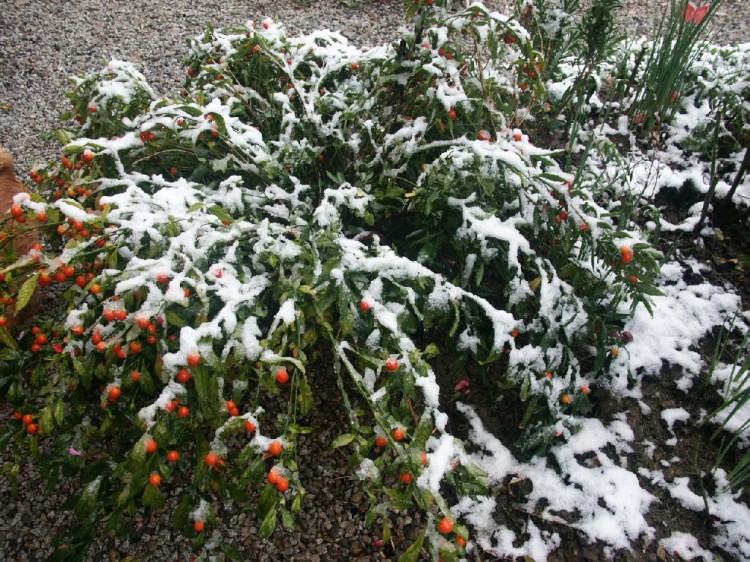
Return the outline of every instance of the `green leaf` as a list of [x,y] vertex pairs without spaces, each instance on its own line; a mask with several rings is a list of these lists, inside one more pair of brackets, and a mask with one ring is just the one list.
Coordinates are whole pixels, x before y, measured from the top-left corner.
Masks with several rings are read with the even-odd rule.
[[230,215],[228,211],[222,207],[218,206],[213,206],[207,210],[223,222],[233,222],[234,218]]
[[18,349],[19,347],[17,343],[13,338],[8,331],[6,327],[0,327],[0,341],[8,347],[14,349]]
[[161,491],[155,486],[149,484],[145,487],[142,499],[143,505],[149,507],[158,508],[162,507],[167,503]]
[[102,478],[97,478],[85,487],[80,498],[77,503],[74,510],[77,517],[82,518],[94,510],[99,490],[102,482]]
[[421,551],[425,536],[424,530],[420,535],[418,539],[409,547],[399,559],[399,562],[415,562],[419,559],[419,555]]
[[178,507],[174,511],[172,515],[172,525],[175,530],[180,531],[184,530],[188,526],[189,516],[192,507],[189,497],[185,496]]
[[350,433],[346,433],[338,436],[332,443],[332,448],[339,448],[350,444],[354,439],[355,435]]
[[15,308],[16,314],[24,308],[30,301],[37,286],[39,276],[38,272],[25,281],[18,292],[16,305]]
[[178,314],[171,310],[166,310],[166,316],[167,320],[170,324],[180,328],[187,326],[185,322]]
[[314,400],[311,388],[305,375],[298,378],[299,383],[298,390],[299,393],[297,398],[299,403],[301,416],[304,416],[309,413],[313,405]]
[[223,543],[221,543],[220,547],[223,552],[229,559],[234,560],[243,560],[243,557],[239,550],[231,545]]
[[293,515],[286,508],[282,507],[280,510],[282,518],[282,522],[285,528],[292,531],[295,527],[295,521]]
[[276,506],[274,506],[274,509],[268,511],[268,512],[264,518],[259,531],[259,538],[263,539],[268,537],[272,535],[276,527],[277,521],[277,517]]

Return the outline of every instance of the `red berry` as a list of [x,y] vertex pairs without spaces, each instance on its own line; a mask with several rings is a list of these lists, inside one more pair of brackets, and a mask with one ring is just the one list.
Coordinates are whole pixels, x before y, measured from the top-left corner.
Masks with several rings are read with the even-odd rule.
[[191,377],[191,373],[187,369],[183,369],[178,372],[176,379],[179,383],[184,384],[185,384],[189,381]]
[[120,397],[121,393],[121,389],[116,386],[114,386],[109,389],[108,394],[108,400],[111,402],[115,402]]
[[179,458],[179,454],[177,450],[172,450],[167,453],[166,458],[168,462],[174,463],[178,462]]
[[382,448],[386,446],[388,442],[387,438],[383,436],[378,436],[375,440],[375,446],[378,448]]
[[286,369],[285,368],[281,368],[276,371],[275,376],[277,382],[282,385],[287,383],[289,379],[289,375]]
[[256,431],[257,428],[255,424],[249,420],[246,420],[244,423],[245,430],[251,433]]
[[156,487],[160,485],[162,481],[162,476],[158,473],[154,473],[149,476],[149,481],[152,486]]
[[268,451],[272,456],[277,456],[281,453],[283,448],[282,444],[278,441],[274,440],[269,444]]
[[438,531],[443,534],[448,534],[452,532],[454,527],[454,522],[451,518],[444,517],[438,524]]
[[196,520],[193,525],[195,532],[199,533],[203,532],[205,528],[205,524],[204,521],[200,520]]
[[131,374],[131,380],[134,384],[135,383],[139,382],[140,378],[140,373],[137,371],[132,371]]
[[288,490],[289,486],[289,480],[283,476],[279,476],[276,486],[279,492],[283,493]]
[[489,131],[483,129],[479,131],[477,135],[479,140],[483,141],[487,141],[491,140],[491,135]]
[[189,416],[190,412],[189,408],[186,406],[181,406],[178,410],[178,415],[183,418],[187,418]]
[[31,425],[29,424],[33,423],[33,416],[30,414],[24,414],[22,418],[22,422],[26,425]]
[[32,423],[27,425],[27,432],[30,434],[37,434],[39,430],[39,426],[34,423]]
[[406,485],[410,484],[413,480],[413,477],[411,473],[405,472],[400,475],[400,481]]
[[371,308],[371,307],[370,303],[363,299],[364,300],[360,300],[359,307],[362,312],[368,312]]
[[205,455],[204,460],[206,464],[210,467],[212,467],[216,466],[219,462],[220,458],[217,454],[213,452],[209,452],[209,453]]
[[278,470],[274,467],[268,472],[267,479],[268,482],[275,485],[279,480],[281,476]]
[[397,428],[393,430],[392,435],[395,441],[402,441],[405,437],[405,432],[403,428]]
[[200,354],[196,353],[192,353],[188,355],[187,360],[188,365],[192,367],[198,366],[201,362],[201,358]]
[[156,452],[158,448],[158,445],[156,441],[152,439],[151,439],[147,441],[145,445],[145,449],[147,453],[152,454]]
[[387,370],[392,372],[396,371],[399,367],[399,365],[398,361],[394,358],[390,358],[386,361],[385,366]]
[[449,116],[451,120],[456,119],[457,115],[457,113],[454,108],[451,108],[449,111]]

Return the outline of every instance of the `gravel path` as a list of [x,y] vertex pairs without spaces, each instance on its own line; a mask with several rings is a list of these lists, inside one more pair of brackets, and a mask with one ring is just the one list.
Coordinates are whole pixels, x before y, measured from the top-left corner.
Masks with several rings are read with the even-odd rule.
[[[180,86],[183,71],[180,62],[185,52],[185,39],[199,33],[204,27],[234,25],[269,16],[286,24],[291,34],[323,28],[338,29],[357,44],[372,45],[392,40],[403,23],[402,0],[367,1],[350,8],[335,0],[313,0],[302,5],[285,0],[207,0],[195,1],[111,0],[9,0],[0,6],[0,144],[15,154],[21,174],[60,154],[56,142],[42,140],[42,134],[53,130],[61,112],[67,109],[67,76],[97,70],[112,57],[136,62],[157,92],[165,93]],[[321,397],[310,424],[321,429],[302,445],[303,474],[309,493],[296,530],[277,533],[271,541],[258,541],[255,517],[228,506],[221,514],[224,525],[214,530],[214,537],[243,549],[248,560],[382,560],[397,557],[392,550],[373,547],[379,530],[362,528],[367,502],[356,483],[349,479],[345,455],[330,449],[331,440],[340,432],[342,408],[333,407],[337,393]],[[44,495],[38,474],[32,469],[21,474],[19,495],[11,501],[9,481],[0,475],[0,560],[40,560],[49,554],[50,539],[72,521],[70,515],[59,512],[61,494]],[[170,533],[169,506],[159,514],[139,520],[126,538],[101,538],[90,554],[88,560],[119,560],[130,554],[144,560],[189,560],[191,542]],[[717,39],[724,43],[750,42],[750,22],[746,0],[726,0],[715,23]],[[660,4],[659,0],[624,0],[623,29],[633,36],[647,31]],[[418,527],[407,514],[400,521],[396,545],[407,545]],[[11,411],[1,409],[0,425],[10,417]],[[76,484],[64,481],[62,489],[68,491]],[[512,0],[491,3],[496,6],[512,4]],[[7,455],[1,454],[2,463],[11,462]]]

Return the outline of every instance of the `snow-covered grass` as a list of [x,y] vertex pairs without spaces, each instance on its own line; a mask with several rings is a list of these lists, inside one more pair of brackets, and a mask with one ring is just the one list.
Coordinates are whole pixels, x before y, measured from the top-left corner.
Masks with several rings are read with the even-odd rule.
[[[315,392],[306,375],[327,351],[351,421],[333,445],[351,451],[353,470],[372,500],[368,523],[413,505],[429,514],[422,538],[435,559],[457,560],[474,548],[498,556],[527,556],[541,561],[562,544],[555,524],[574,529],[609,554],[658,537],[662,548],[686,557],[706,554],[695,538],[677,529],[667,537],[648,518],[659,488],[692,511],[707,509],[718,520],[710,547],[740,558],[750,557],[750,513],[719,468],[713,474],[716,492],[700,498],[686,480],[628,462],[634,450],[676,447],[677,427],[699,422],[681,405],[653,411],[642,394],[643,383],[673,368],[678,391],[687,395],[706,369],[698,344],[733,314],[741,331],[750,319],[731,287],[684,281],[706,267],[688,257],[663,253],[665,231],[692,231],[704,206],[695,204],[682,225],[660,217],[655,199],[662,188],[687,189],[727,198],[739,209],[747,207],[750,183],[739,175],[747,131],[750,45],[719,49],[708,45],[686,64],[670,114],[634,120],[637,97],[628,84],[650,79],[636,60],[656,51],[649,42],[626,42],[590,55],[601,62],[582,73],[568,16],[552,9],[544,26],[522,24],[477,4],[465,9],[439,2],[409,7],[416,23],[397,44],[361,50],[329,30],[288,38],[282,24],[269,19],[233,29],[210,30],[190,43],[185,87],[179,96],[159,98],[132,64],[114,60],[98,73],[77,80],[71,96],[77,126],[59,132],[65,157],[34,172],[43,193],[17,203],[47,234],[47,251],[5,266],[4,273],[21,309],[36,286],[73,279],[66,291],[67,310],[33,333],[2,330],[4,361],[23,366],[5,378],[8,399],[75,451],[96,450],[104,440],[111,454],[84,500],[105,519],[141,504],[159,508],[165,497],[149,478],[158,472],[165,487],[178,469],[165,455],[167,447],[196,451],[176,526],[200,538],[193,521],[213,523],[210,494],[231,498],[253,483],[263,489],[258,509],[262,537],[301,512],[304,494],[295,447]],[[522,442],[511,446],[494,434],[468,399],[456,403],[456,414],[471,427],[466,440],[453,434],[446,406],[455,390],[441,386],[435,366],[457,356],[467,367],[465,390],[478,368],[490,364],[498,389],[513,389],[524,404]],[[665,442],[637,441],[628,409],[599,420],[592,388],[668,426]],[[533,484],[522,507],[536,517],[519,533],[494,513],[509,477]],[[23,421],[12,431],[20,448],[35,448],[39,438]],[[562,48],[554,65],[545,66],[544,47],[551,36]],[[80,456],[63,455],[45,461],[81,469]],[[706,143],[706,131],[720,131],[721,151]],[[577,125],[557,134],[556,125],[578,119]]]

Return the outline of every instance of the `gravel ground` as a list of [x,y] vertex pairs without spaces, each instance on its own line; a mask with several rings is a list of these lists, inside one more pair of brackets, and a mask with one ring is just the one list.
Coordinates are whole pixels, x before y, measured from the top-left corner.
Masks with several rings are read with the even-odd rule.
[[[350,8],[334,0],[318,0],[304,4],[281,0],[211,0],[131,1],[75,0],[11,0],[0,5],[0,143],[16,156],[20,175],[46,160],[57,157],[59,148],[54,142],[42,140],[42,134],[53,130],[66,106],[67,77],[100,68],[111,57],[136,62],[157,92],[166,93],[180,86],[183,70],[179,64],[185,51],[185,39],[199,33],[206,25],[225,26],[270,16],[285,23],[292,34],[322,28],[338,29],[358,45],[373,45],[393,40],[402,21],[402,0],[378,0]],[[212,531],[214,538],[240,547],[247,560],[384,560],[395,556],[394,550],[374,548],[378,528],[363,529],[367,500],[348,476],[345,456],[329,447],[345,421],[335,395],[318,397],[315,417],[309,424],[321,429],[301,445],[303,478],[309,492],[296,530],[277,533],[271,541],[257,541],[257,523],[252,516],[228,505],[220,514],[224,524]],[[66,493],[44,495],[38,474],[32,468],[22,474],[18,495],[11,499],[9,481],[0,475],[0,497],[7,499],[0,508],[0,560],[39,560],[49,555],[51,538],[72,521],[70,515],[58,511]],[[119,560],[129,555],[144,560],[189,560],[191,542],[170,532],[169,507],[176,505],[174,496],[165,510],[137,521],[129,535],[121,539],[100,537],[87,560]],[[714,24],[720,43],[750,42],[750,22],[746,0],[726,0]],[[659,0],[624,0],[623,29],[633,36],[649,31]],[[407,545],[419,527],[409,514],[402,516],[395,545]],[[75,489],[75,482],[63,482],[60,491]],[[10,411],[0,411],[0,424],[10,417]],[[512,0],[492,3],[497,6],[512,4]],[[1,456],[3,464],[9,461],[7,455]]]

